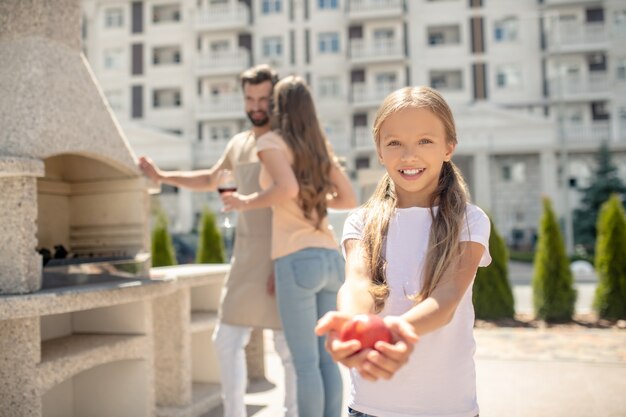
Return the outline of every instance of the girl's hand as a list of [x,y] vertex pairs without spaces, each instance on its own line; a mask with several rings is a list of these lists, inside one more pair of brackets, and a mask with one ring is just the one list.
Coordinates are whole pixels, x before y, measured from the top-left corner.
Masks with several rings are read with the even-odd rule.
[[339,336],[341,328],[347,321],[351,320],[352,315],[342,312],[332,311],[327,313],[319,320],[315,330],[318,336],[326,335],[325,347],[335,362],[340,363],[349,368],[357,368],[361,366],[366,359],[367,353],[372,349],[366,349],[361,351],[362,346],[360,342],[356,340],[342,341]]
[[237,211],[241,211],[245,209],[247,205],[248,196],[244,196],[235,192],[233,193],[224,193],[220,195],[223,205],[223,212]]
[[388,343],[381,341],[376,342],[375,349],[368,350],[365,360],[358,369],[359,373],[363,378],[371,381],[375,381],[379,379],[391,379],[396,372],[405,364],[407,363],[414,348],[414,344],[418,341],[418,337],[413,328],[407,321],[400,317],[396,316],[387,316],[383,318],[388,328],[391,330],[393,343]]

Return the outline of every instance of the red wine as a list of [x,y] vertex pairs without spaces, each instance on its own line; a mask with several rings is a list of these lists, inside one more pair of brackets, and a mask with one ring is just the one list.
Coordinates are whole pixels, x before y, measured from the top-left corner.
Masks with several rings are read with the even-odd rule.
[[228,192],[233,193],[237,191],[237,186],[232,186],[228,187],[218,187],[218,192],[221,194]]

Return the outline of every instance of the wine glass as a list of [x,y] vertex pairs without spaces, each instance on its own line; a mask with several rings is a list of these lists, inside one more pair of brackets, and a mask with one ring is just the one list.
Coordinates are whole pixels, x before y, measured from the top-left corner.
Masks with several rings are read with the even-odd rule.
[[[237,186],[236,182],[235,177],[232,171],[227,169],[223,169],[218,172],[217,183],[217,189],[221,196],[226,193],[232,193],[237,191]],[[232,226],[231,212],[225,212],[224,215],[223,227],[228,229],[233,227]]]

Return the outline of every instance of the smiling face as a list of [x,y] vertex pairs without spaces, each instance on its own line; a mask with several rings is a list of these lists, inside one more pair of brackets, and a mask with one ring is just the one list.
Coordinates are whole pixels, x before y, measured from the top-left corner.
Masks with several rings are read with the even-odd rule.
[[443,163],[451,160],[455,145],[447,142],[444,124],[436,115],[426,108],[407,107],[390,115],[381,125],[377,147],[378,156],[394,183],[397,197],[397,207],[402,208],[417,206],[422,207],[428,207],[431,202],[431,197],[437,187]]
[[245,103],[245,110],[248,117],[254,126],[261,127],[269,124],[270,116],[270,103],[273,87],[272,82],[268,80],[257,84],[246,83],[243,88]]

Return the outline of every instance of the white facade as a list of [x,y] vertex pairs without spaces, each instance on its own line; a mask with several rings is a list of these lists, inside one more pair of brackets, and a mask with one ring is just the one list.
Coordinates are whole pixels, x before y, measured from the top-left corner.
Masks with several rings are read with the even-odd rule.
[[[366,198],[379,175],[370,129],[378,106],[387,93],[406,85],[430,85],[440,90],[452,106],[458,122],[459,144],[456,160],[466,176],[475,201],[493,214],[496,223],[509,242],[524,245],[532,241],[541,209],[540,194],[548,194],[567,224],[569,210],[578,203],[579,193],[573,186],[585,186],[593,169],[593,156],[602,140],[609,140],[622,176],[626,178],[626,59],[626,1],[500,0],[492,3],[481,0],[152,0],[142,1],[84,0],[87,55],[118,117],[175,132],[191,147],[191,168],[209,167],[216,161],[231,136],[247,126],[238,74],[248,66],[265,63],[275,66],[281,75],[298,74],[306,78],[315,96],[319,117],[334,147],[354,176],[361,199]],[[212,196],[178,194],[191,202],[178,205],[190,210],[190,219]],[[143,106],[140,117],[133,117],[133,87],[142,86]],[[134,74],[133,48],[143,48],[142,74]],[[524,198],[513,197],[502,190],[528,190]],[[138,12],[143,23],[141,33],[134,33]]]

